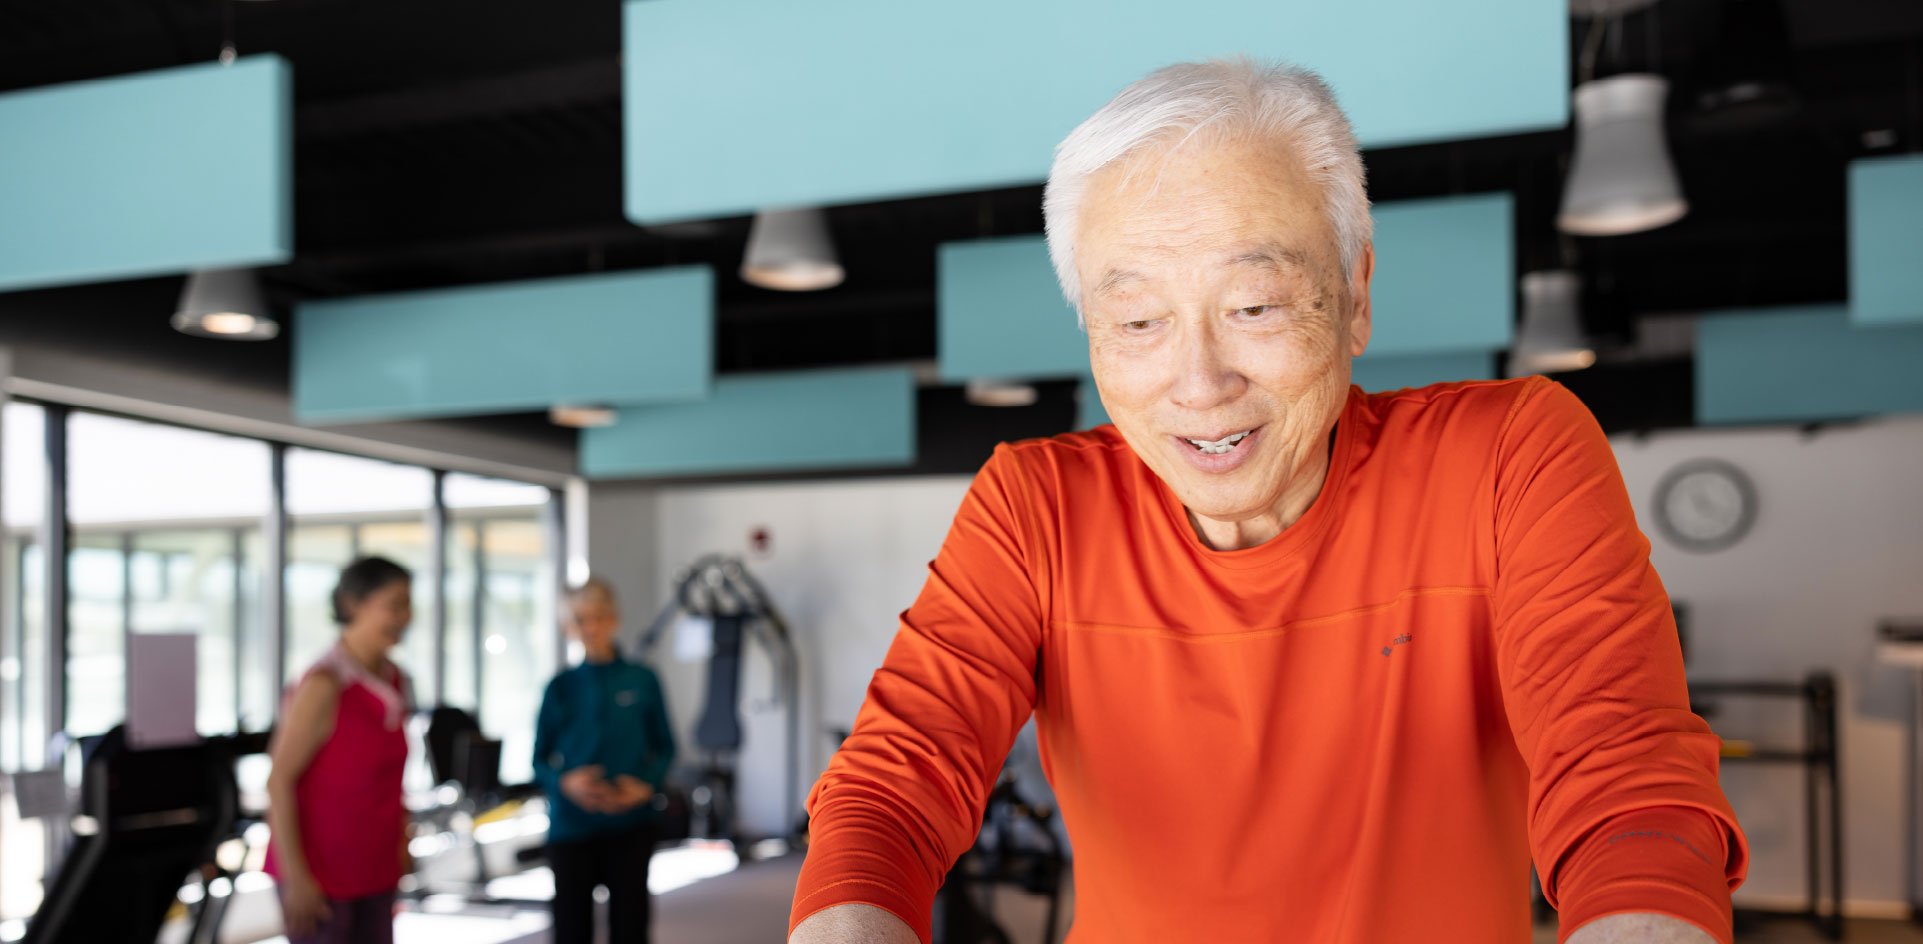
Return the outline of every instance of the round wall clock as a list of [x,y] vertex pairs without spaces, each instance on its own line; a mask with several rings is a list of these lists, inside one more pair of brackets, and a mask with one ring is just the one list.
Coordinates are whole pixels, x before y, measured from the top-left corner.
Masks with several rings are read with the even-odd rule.
[[1757,507],[1755,488],[1749,477],[1733,464],[1718,459],[1699,459],[1681,464],[1669,471],[1658,484],[1655,497],[1655,519],[1667,540],[1683,549],[1698,552],[1713,552],[1732,546],[1744,536],[1754,523]]

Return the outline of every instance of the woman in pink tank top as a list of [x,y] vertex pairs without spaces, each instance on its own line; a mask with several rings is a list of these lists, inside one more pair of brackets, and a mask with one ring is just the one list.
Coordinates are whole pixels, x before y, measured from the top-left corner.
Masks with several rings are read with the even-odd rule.
[[335,618],[342,626],[339,642],[306,672],[289,698],[275,734],[268,788],[271,837],[266,870],[277,878],[289,944],[391,944],[395,893],[401,876],[408,868],[402,779],[407,750],[405,723],[410,710],[407,676],[387,658],[411,622],[410,573],[383,558],[363,558],[345,568],[333,596]]

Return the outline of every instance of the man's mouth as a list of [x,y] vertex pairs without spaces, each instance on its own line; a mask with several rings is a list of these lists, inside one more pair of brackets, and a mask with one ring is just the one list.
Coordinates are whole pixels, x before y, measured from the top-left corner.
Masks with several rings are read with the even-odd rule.
[[1235,449],[1237,445],[1255,430],[1251,429],[1231,434],[1216,440],[1201,440],[1182,437],[1187,442],[1193,447],[1204,454],[1215,455],[1225,454]]

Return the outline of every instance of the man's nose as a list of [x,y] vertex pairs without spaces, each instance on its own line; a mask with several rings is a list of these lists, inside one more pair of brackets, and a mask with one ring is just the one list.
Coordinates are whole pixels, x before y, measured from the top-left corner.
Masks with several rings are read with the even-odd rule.
[[1177,406],[1187,410],[1204,411],[1233,401],[1245,390],[1247,382],[1237,367],[1228,345],[1231,341],[1208,319],[1202,318],[1191,322],[1187,330],[1181,332],[1176,347],[1176,377],[1171,389],[1171,400]]

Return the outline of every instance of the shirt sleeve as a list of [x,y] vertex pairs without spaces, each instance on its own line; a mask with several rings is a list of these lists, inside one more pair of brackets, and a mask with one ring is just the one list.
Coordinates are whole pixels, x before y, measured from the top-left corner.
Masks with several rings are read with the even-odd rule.
[[647,684],[643,686],[650,703],[646,708],[647,728],[646,732],[647,758],[639,778],[657,789],[663,784],[676,755],[676,745],[660,680],[651,668],[641,666]]
[[1657,913],[1689,921],[1725,943],[1732,939],[1730,893],[1745,877],[1748,855],[1745,840],[1717,781],[1720,741],[1690,709],[1678,637],[1668,598],[1654,569],[1607,439],[1580,400],[1560,385],[1539,378],[1525,385],[1505,423],[1497,456],[1495,609],[1498,669],[1510,727],[1529,769],[1528,816],[1532,852],[1545,894],[1561,915],[1560,940],[1597,918],[1616,913]]
[[556,740],[564,724],[562,700],[560,693],[561,677],[557,676],[549,682],[545,690],[537,719],[533,749],[532,765],[535,781],[550,795],[558,794],[561,770],[555,764]]
[[932,902],[947,869],[974,842],[988,794],[1018,730],[1033,712],[1043,612],[1031,570],[1032,551],[1023,526],[1032,512],[1017,459],[1004,445],[974,479],[917,600],[901,617],[898,632],[881,668],[875,673],[851,733],[809,795],[810,849],[801,871],[791,912],[790,932],[810,915],[832,906],[860,902],[890,911],[929,942]]

